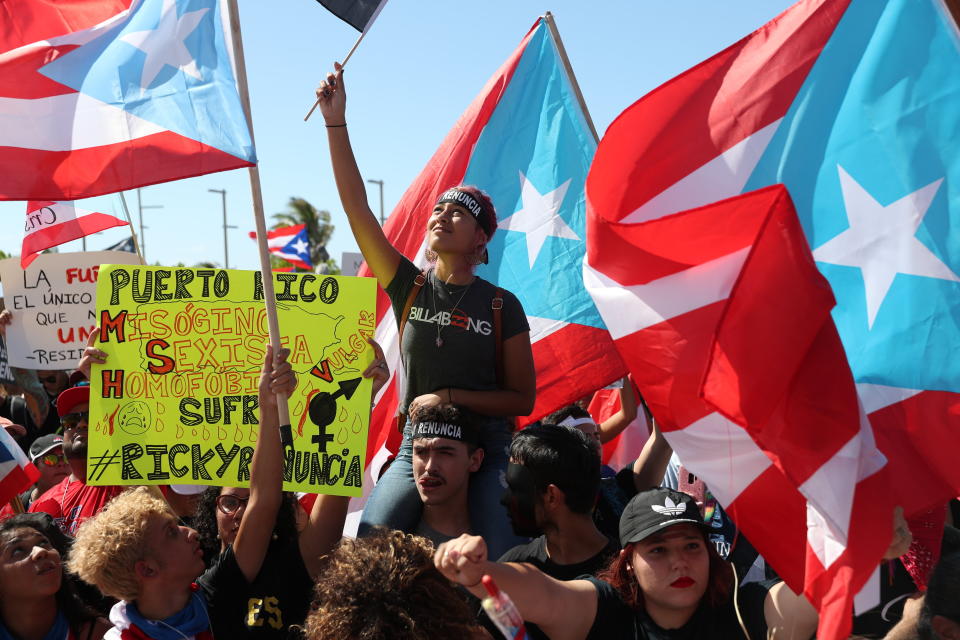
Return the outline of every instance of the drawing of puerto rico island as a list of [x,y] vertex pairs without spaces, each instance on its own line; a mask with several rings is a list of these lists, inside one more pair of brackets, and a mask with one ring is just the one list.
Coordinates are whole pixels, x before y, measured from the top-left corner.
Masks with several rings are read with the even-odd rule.
[[[249,464],[258,430],[258,383],[268,335],[260,272],[126,267],[108,269],[102,282],[107,300],[98,300],[101,348],[109,352],[108,364],[98,370],[95,388],[99,405],[94,429],[118,452],[117,468],[98,469],[99,476],[120,474],[122,481],[176,479],[182,482],[226,484],[226,477],[241,485],[249,479]],[[350,402],[361,388],[369,395],[370,384],[360,374],[373,357],[367,340],[375,332],[375,313],[343,299],[337,279],[313,274],[275,274],[282,346],[290,348],[289,360],[299,378],[289,403],[295,448],[286,450],[285,483],[304,491],[340,484],[352,493],[360,487],[369,415],[369,397]]]

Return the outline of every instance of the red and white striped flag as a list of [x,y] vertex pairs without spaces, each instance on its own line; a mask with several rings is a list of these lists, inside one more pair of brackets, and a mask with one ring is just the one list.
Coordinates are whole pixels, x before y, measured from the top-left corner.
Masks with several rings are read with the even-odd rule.
[[4,505],[39,479],[39,472],[19,447],[13,437],[7,433],[6,429],[0,426],[0,506]]
[[835,302],[829,285],[817,270],[787,190],[780,184],[701,208],[643,223],[623,224],[620,219],[626,212],[599,206],[592,179],[608,165],[602,146],[588,182],[588,261],[584,276],[621,354],[664,433],[687,468],[702,477],[751,542],[795,591],[803,591],[822,614],[818,638],[839,638],[848,636],[854,596],[877,566],[891,538],[893,499],[887,488],[886,460],[876,447],[830,312]]
[[126,225],[126,221],[111,215],[79,208],[72,202],[32,201],[27,204],[25,231],[21,253],[21,265],[24,269],[44,250],[114,227]]

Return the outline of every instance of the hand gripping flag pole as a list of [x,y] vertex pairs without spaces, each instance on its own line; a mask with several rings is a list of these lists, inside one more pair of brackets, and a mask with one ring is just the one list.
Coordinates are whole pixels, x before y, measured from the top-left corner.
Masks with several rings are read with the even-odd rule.
[[[273,278],[266,238],[267,234],[258,165],[254,164],[249,169],[258,247],[262,277],[270,343],[275,353],[281,348],[280,337]],[[246,72],[237,0],[228,0],[231,33],[234,51],[237,82],[244,113],[254,148],[255,144],[252,116]],[[291,424],[289,415],[288,398],[283,394],[277,394],[281,444],[284,449],[293,449],[293,442]]]
[[[346,56],[340,66],[345,67],[347,63],[354,53],[376,19],[386,2],[386,0],[381,1],[367,20],[359,36]],[[320,98],[318,97],[308,113],[304,118],[305,123],[320,104]]]

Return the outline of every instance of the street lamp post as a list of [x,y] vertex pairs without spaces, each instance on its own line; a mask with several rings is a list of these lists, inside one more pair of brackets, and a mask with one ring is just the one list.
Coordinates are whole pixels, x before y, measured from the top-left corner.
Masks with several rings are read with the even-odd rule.
[[384,185],[384,181],[380,180],[368,179],[366,182],[378,185],[379,187],[380,216],[380,222],[382,227],[385,223],[384,214],[384,193],[383,189]]
[[227,229],[234,228],[238,228],[234,225],[228,225],[227,222],[226,195],[226,189],[208,189],[209,192],[220,194],[222,199],[223,229],[224,251],[224,268],[229,270],[228,244]]
[[148,228],[143,223],[143,209],[159,209],[163,208],[163,205],[145,205],[142,203],[141,188],[137,188],[138,214],[140,233],[139,242],[141,254],[146,262],[145,245],[145,238],[144,229]]

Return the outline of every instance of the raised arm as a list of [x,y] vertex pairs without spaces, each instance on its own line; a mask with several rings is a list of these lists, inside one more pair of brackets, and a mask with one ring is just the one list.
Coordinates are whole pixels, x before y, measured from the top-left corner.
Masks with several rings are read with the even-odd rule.
[[250,495],[233,547],[237,563],[248,582],[252,582],[258,574],[267,551],[282,498],[282,482],[283,458],[278,428],[279,422],[276,394],[281,393],[287,396],[296,388],[296,378],[287,360],[289,349],[281,349],[275,357],[272,348],[268,343],[259,385],[260,424],[258,436],[251,464]]
[[464,586],[477,597],[484,598],[486,593],[480,582],[483,575],[490,575],[501,590],[510,596],[525,621],[537,624],[547,636],[556,640],[579,640],[586,637],[593,623],[597,609],[597,591],[590,582],[583,580],[561,582],[550,577],[528,564],[492,562],[488,560],[486,546],[482,538],[465,534],[438,547],[434,557],[435,566],[450,580]]
[[651,418],[652,430],[650,435],[633,467],[633,479],[637,492],[660,486],[672,453],[672,448],[661,432],[655,418]]
[[598,425],[599,437],[602,444],[614,440],[637,416],[637,404],[636,393],[629,375],[622,378],[622,386],[619,391],[620,405],[620,410]]
[[341,202],[356,240],[365,260],[376,277],[381,287],[386,288],[394,277],[402,254],[391,245],[368,204],[365,185],[352,150],[346,124],[346,98],[342,66],[335,62],[336,73],[330,73],[317,90],[320,110],[326,123],[333,171]]

